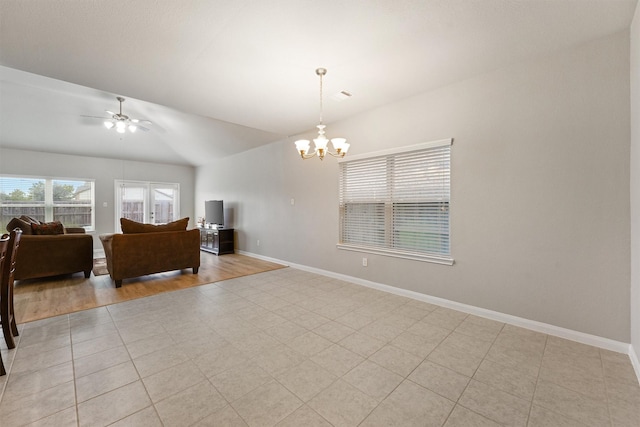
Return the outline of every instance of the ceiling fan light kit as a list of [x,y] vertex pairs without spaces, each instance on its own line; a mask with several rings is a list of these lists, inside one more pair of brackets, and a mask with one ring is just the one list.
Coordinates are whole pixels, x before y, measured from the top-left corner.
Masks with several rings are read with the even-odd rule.
[[[120,104],[119,113],[114,113],[107,110],[107,113],[111,114],[111,119],[104,121],[104,124],[107,129],[115,128],[116,132],[123,134],[128,129],[131,133],[135,133],[139,127],[137,124],[142,120],[135,119],[131,119],[126,115],[122,114],[122,104],[126,99],[122,97],[116,97]],[[151,122],[147,120],[142,121],[151,124]],[[142,130],[148,130],[145,128],[140,127]]]
[[350,145],[345,138],[333,138],[330,140],[334,148],[335,152],[328,150],[327,148],[329,140],[325,135],[325,131],[326,125],[323,124],[323,77],[328,71],[324,68],[316,68],[316,73],[320,78],[320,123],[316,126],[318,129],[318,137],[313,140],[315,146],[313,152],[309,154],[310,146],[310,141],[303,139],[295,141],[296,150],[298,151],[302,159],[308,159],[317,155],[321,161],[328,154],[334,157],[344,157],[349,149]]

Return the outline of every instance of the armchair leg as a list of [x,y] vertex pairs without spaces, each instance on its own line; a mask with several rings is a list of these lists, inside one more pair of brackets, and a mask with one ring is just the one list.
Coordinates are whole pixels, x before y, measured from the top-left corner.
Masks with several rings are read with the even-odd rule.
[[85,270],[84,273],[84,277],[88,279],[89,277],[90,279],[91,271],[93,270]]
[[115,280],[115,286],[116,288],[120,288],[122,284],[122,280]]
[[193,267],[193,274],[198,274],[199,267]]

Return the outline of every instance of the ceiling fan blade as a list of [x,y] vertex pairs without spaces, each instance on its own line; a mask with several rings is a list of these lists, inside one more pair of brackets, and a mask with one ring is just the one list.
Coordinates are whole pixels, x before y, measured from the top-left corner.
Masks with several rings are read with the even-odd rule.
[[136,123],[152,124],[152,122],[148,120],[144,119],[131,119],[131,122]]
[[80,117],[93,118],[105,120],[107,120],[111,118],[98,116],[84,115],[80,115]]
[[138,129],[145,132],[149,132],[151,130],[147,128],[142,126],[137,126],[137,130]]
[[105,113],[106,111],[109,115],[113,116],[117,114],[108,110],[105,110]]

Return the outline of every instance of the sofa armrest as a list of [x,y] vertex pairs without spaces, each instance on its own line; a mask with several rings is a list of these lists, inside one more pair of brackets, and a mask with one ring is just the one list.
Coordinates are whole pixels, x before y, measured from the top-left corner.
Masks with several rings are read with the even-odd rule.
[[104,249],[107,266],[110,275],[113,270],[113,255],[112,257],[113,251],[113,239],[114,233],[109,234],[104,234],[98,235],[101,241]]
[[102,234],[98,236],[101,241],[105,250],[105,252],[109,251],[111,253],[112,248],[112,244],[114,233],[110,233],[112,234]]

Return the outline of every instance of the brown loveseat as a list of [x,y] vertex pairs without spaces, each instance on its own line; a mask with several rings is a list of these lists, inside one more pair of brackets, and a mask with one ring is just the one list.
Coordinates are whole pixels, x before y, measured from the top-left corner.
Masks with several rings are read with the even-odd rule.
[[[85,232],[84,228],[64,228],[60,223],[50,223],[44,224],[29,217],[24,216],[20,218],[13,218],[6,227],[7,232],[19,227],[22,231],[22,235],[19,249],[16,258],[16,267],[14,279],[18,280],[45,277],[80,272],[84,272],[85,277],[89,279],[93,265],[93,237]],[[59,233],[57,234],[33,234],[35,233]],[[52,228],[51,224],[55,224]]]
[[122,286],[122,279],[131,278],[167,271],[191,268],[196,275],[200,265],[200,233],[198,229],[186,230],[189,217],[172,223],[156,226],[148,224],[141,224],[122,218],[121,222],[123,234],[104,234],[100,236],[104,249],[109,273],[117,288]]

